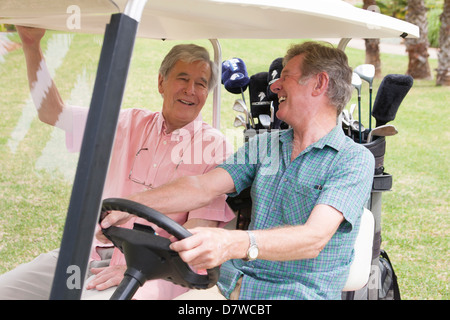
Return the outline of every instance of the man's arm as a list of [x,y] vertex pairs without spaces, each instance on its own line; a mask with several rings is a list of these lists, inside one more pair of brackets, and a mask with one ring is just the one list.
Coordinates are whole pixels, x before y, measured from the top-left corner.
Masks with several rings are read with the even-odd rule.
[[[283,227],[267,230],[253,230],[259,250],[258,259],[283,261],[315,258],[332,237],[344,219],[342,213],[327,205],[317,205],[313,210],[308,220],[304,225]],[[171,244],[171,249],[178,252],[184,261],[198,269],[208,269],[219,265],[228,260],[246,258],[246,254],[250,244],[247,232],[240,230],[230,230],[207,228],[192,229],[193,236]]]
[[[54,126],[58,123],[65,122],[64,116],[60,114],[66,109],[64,103],[53,81],[49,72],[41,49],[40,42],[45,33],[45,29],[40,29],[17,26],[17,30],[22,42],[27,68],[27,73],[31,95],[38,113],[39,119],[43,122]],[[67,111],[64,115],[67,115]]]
[[[335,232],[344,219],[342,213],[327,205],[317,205],[313,210],[309,219],[304,225],[283,227],[267,230],[259,230],[253,231],[260,251],[258,259],[275,260],[293,260],[313,258],[317,256]],[[186,210],[190,210],[207,205],[210,201],[220,194],[234,192],[234,185],[231,176],[223,168],[217,168],[201,176],[183,177],[162,187],[136,194],[129,199],[139,202],[165,214]],[[241,230],[227,230],[219,228],[195,228],[190,230],[194,236],[172,243],[171,248],[179,253],[183,260],[198,269],[208,269],[219,265],[228,260],[245,258],[249,243],[249,238],[246,232]],[[106,216],[102,223],[102,227],[106,228],[110,226],[122,224],[132,216],[127,213],[119,212]]]
[[[140,192],[130,196],[129,199],[152,208],[157,211],[166,214],[189,211],[206,206],[217,197],[234,191],[234,182],[228,172],[221,168],[216,168],[204,174],[196,176],[185,176],[164,185],[158,188]],[[108,215],[102,220],[101,225],[104,229],[114,225],[119,225],[124,223],[132,216],[125,212],[115,212]]]
[[260,250],[259,259],[283,261],[289,260],[308,259],[317,257],[322,250],[334,234],[340,225],[344,220],[342,213],[332,207],[327,205],[320,204],[315,206],[307,222],[303,225],[285,227],[269,230],[255,231],[256,239],[260,241],[259,246]]

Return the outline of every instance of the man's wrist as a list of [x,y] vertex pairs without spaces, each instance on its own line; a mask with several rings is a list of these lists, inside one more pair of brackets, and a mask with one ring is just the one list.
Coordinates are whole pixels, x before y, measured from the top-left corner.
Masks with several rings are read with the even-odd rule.
[[259,254],[259,248],[256,239],[255,234],[251,231],[246,231],[249,238],[249,246],[246,253],[246,257],[243,259],[246,261],[252,261],[257,259]]
[[249,237],[248,236],[245,230],[231,230],[232,233],[229,235],[232,235],[231,240],[230,238],[231,244],[230,253],[232,253],[230,259],[245,259],[247,255],[247,251],[249,247],[250,243]]

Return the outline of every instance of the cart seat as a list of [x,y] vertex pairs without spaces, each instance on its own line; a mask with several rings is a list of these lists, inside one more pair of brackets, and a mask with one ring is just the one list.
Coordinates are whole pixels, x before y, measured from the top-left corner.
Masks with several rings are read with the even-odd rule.
[[354,249],[354,259],[351,265],[348,279],[344,287],[343,291],[355,291],[360,289],[368,283],[371,267],[374,230],[374,220],[372,212],[365,208],[361,220],[361,224],[355,244]]

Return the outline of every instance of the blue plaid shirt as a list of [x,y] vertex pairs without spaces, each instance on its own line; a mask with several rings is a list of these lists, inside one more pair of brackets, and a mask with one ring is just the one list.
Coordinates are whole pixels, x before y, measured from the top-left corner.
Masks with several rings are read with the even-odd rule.
[[251,185],[252,209],[252,216],[249,230],[268,229],[288,225],[300,225],[306,222],[313,208],[318,204],[328,204],[343,213],[345,220],[340,226],[335,234],[318,256],[313,259],[282,261],[257,260],[249,262],[241,260],[229,260],[222,265],[218,287],[227,298],[233,290],[238,279],[243,276],[240,299],[340,299],[342,289],[345,284],[353,256],[353,247],[359,227],[360,218],[371,191],[374,169],[374,157],[365,147],[355,143],[345,136],[341,128],[337,125],[333,130],[321,139],[307,148],[291,163],[291,158],[293,135],[293,129],[257,135],[243,146],[220,167],[226,170],[234,180],[236,191],[233,197]]

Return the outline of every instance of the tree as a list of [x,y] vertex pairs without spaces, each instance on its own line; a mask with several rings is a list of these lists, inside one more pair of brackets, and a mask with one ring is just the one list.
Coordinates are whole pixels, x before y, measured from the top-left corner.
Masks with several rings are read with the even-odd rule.
[[450,0],[445,0],[443,7],[443,11],[440,17],[441,24],[440,33],[439,37],[440,49],[438,53],[438,64],[436,80],[436,85],[441,85],[450,86]]
[[[382,71],[381,73],[381,68],[380,51],[379,47],[380,39],[365,39],[365,46],[366,50],[365,63],[374,65],[375,69],[375,77],[381,77]],[[376,0],[364,0],[363,9],[374,11],[376,7]]]
[[432,79],[432,76],[428,60],[428,50],[429,44],[427,35],[428,33],[428,26],[426,13],[427,11],[423,0],[408,0],[408,6],[406,16],[407,21],[418,26],[420,31],[420,37],[416,39],[410,38],[405,39],[406,49],[408,53],[409,59],[408,69],[406,73],[417,79]]

